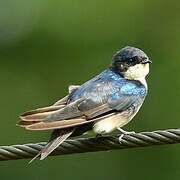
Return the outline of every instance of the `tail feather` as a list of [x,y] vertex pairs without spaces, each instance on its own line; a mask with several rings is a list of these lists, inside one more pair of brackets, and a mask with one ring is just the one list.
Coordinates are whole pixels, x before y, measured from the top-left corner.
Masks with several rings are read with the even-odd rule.
[[46,158],[49,154],[61,144],[72,134],[74,130],[70,130],[72,131],[67,131],[66,133],[58,137],[54,140],[53,141],[47,148],[42,151],[40,160],[42,160]]
[[49,142],[29,163],[33,162],[34,160],[40,156],[40,160],[43,160],[44,159],[54,150],[61,144],[74,132],[75,128],[71,129],[63,130],[55,130],[53,133],[51,138]]

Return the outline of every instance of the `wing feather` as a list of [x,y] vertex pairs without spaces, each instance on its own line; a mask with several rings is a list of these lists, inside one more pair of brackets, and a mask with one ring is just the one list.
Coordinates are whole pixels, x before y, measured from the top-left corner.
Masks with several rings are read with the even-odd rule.
[[[44,121],[37,123],[27,124],[23,126],[23,125],[21,126],[28,130],[36,130],[34,131],[39,130],[37,131],[41,130],[45,130],[58,129],[62,129],[74,127],[81,125],[83,125],[89,123],[90,123],[104,119],[115,114],[117,112],[112,112],[106,115],[105,114],[102,116],[88,120],[87,121],[86,117],[65,120],[49,122],[42,122]],[[24,122],[27,123],[27,121]],[[23,124],[23,121],[22,122]]]
[[[61,129],[69,127],[72,127],[95,121],[104,116],[108,114],[113,113],[120,112],[130,107],[135,101],[142,103],[144,99],[145,95],[143,93],[145,90],[144,86],[140,86],[135,82],[125,82],[113,85],[114,81],[107,81],[107,80],[102,83],[99,80],[90,86],[82,86],[76,90],[69,90],[73,93],[59,101],[52,106],[38,109],[31,111],[27,112],[20,116],[21,120],[18,125],[30,130],[36,130]],[[141,90],[142,92],[143,95],[141,95]]]
[[58,121],[48,122],[44,122],[44,121],[37,123],[33,123],[29,125],[23,126],[26,128],[24,129],[33,130],[43,130],[58,129],[62,129],[75,126],[80,125],[86,123],[87,123],[86,119],[81,118],[77,119],[77,118],[75,119],[71,119]]

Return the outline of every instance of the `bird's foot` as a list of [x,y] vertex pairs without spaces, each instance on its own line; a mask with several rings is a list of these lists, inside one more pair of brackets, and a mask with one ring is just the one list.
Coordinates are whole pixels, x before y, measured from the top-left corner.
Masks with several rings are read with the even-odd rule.
[[120,144],[125,134],[126,135],[135,134],[135,132],[133,131],[128,132],[130,131],[126,131],[120,128],[117,129],[121,132],[119,133],[121,133],[119,137],[119,142]]

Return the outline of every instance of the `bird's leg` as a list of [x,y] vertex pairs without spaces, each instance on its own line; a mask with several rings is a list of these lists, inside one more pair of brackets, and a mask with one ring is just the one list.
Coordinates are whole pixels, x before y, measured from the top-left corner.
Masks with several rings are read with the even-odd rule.
[[124,136],[124,135],[128,135],[136,133],[133,131],[128,132],[130,131],[126,131],[120,128],[116,128],[120,131],[121,135],[119,137],[119,141],[121,144],[121,141]]

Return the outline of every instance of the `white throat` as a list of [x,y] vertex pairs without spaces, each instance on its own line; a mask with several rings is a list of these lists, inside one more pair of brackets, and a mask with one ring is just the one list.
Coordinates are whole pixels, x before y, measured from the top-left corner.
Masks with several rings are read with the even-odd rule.
[[137,64],[128,68],[129,69],[125,72],[123,72],[124,77],[127,79],[134,80],[138,80],[142,83],[147,87],[147,84],[145,78],[146,76],[149,72],[149,65],[148,63],[146,64]]

